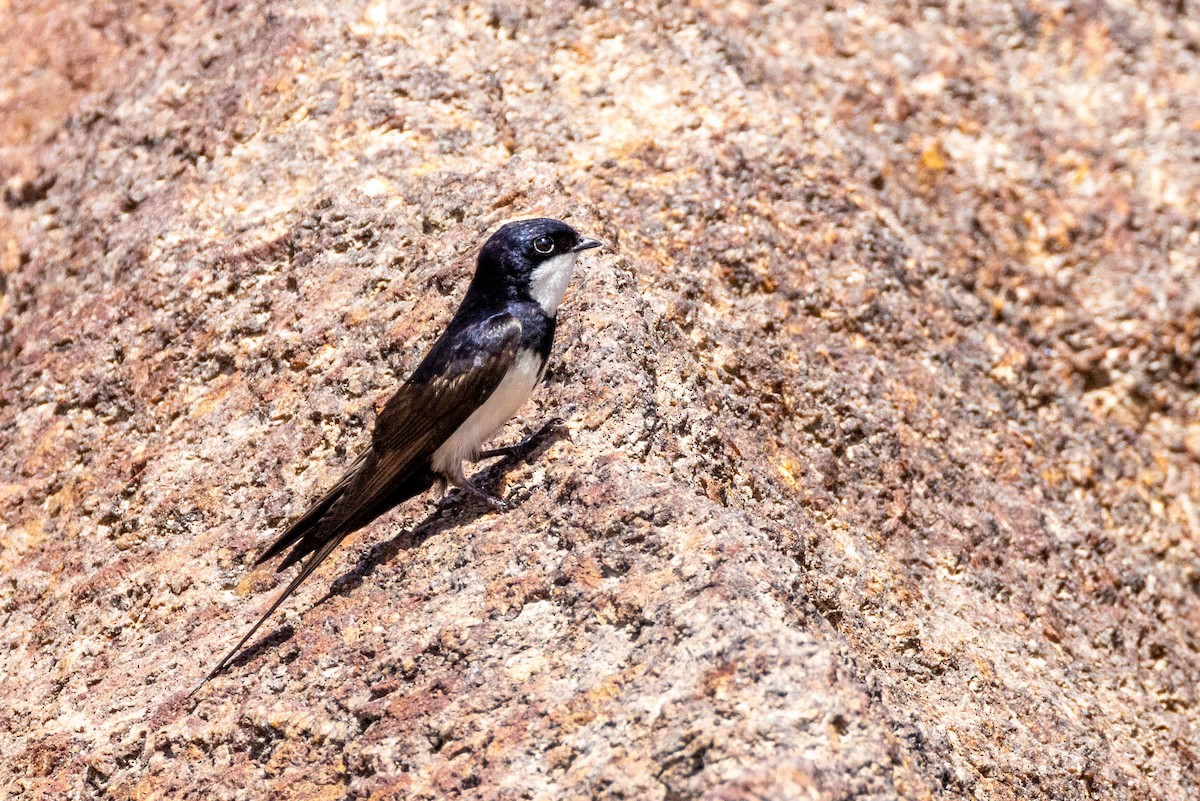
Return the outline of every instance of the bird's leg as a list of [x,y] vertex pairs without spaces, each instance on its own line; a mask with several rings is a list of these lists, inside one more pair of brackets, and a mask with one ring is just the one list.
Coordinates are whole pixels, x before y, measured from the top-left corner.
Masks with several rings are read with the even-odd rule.
[[497,511],[506,511],[510,507],[506,502],[487,493],[468,479],[459,471],[457,475],[446,476],[446,480],[453,486],[483,501]]
[[475,461],[495,458],[499,457],[508,458],[521,456],[525,450],[542,439],[549,432],[563,426],[563,419],[555,417],[550,419],[537,430],[513,445],[505,446],[481,452]]
[[531,435],[520,442],[510,445],[487,450],[480,453],[475,461],[480,461],[499,457],[508,458],[517,456],[521,451],[529,442],[533,435]]

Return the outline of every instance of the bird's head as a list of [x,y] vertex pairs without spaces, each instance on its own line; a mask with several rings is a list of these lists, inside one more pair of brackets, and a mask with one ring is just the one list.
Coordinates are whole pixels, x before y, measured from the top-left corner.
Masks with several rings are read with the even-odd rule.
[[601,246],[601,242],[580,236],[570,225],[556,219],[540,218],[508,223],[497,230],[486,242],[479,256],[476,280],[502,286],[506,291],[531,298],[540,304],[547,315],[554,316],[568,284],[576,260],[580,252]]

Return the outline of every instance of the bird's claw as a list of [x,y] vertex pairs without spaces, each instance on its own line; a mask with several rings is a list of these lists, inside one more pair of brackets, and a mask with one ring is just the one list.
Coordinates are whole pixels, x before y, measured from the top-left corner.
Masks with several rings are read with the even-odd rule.
[[559,433],[565,430],[565,421],[559,417],[553,417],[548,420],[537,430],[513,445],[499,447],[481,452],[476,461],[496,458],[511,458],[523,456],[525,451],[551,433]]
[[510,507],[507,502],[490,494],[483,490],[466,478],[462,478],[454,483],[456,487],[473,496],[481,500],[494,510],[499,511],[507,511]]

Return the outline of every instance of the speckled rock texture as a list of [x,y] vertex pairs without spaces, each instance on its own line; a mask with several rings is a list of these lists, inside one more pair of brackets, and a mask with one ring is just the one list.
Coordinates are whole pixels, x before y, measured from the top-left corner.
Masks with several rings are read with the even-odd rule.
[[[0,797],[27,799],[1196,799],[1200,792],[1200,12],[1195,2],[839,3],[656,2],[520,3],[0,0]],[[559,215],[608,246],[583,260],[564,305],[549,380],[497,440],[513,443],[558,416],[522,457],[482,466],[481,482],[515,502],[505,514],[453,495],[413,500],[347,540],[226,673],[188,695],[289,577],[250,567],[257,552],[334,480],[367,440],[374,414],[451,315],[484,237],[505,219]]]

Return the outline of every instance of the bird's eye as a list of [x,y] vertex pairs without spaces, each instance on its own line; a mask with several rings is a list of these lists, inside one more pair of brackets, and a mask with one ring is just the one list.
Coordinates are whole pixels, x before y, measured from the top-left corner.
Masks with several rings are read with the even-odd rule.
[[533,243],[533,246],[536,252],[543,255],[553,252],[555,246],[551,236],[542,235],[535,239]]

